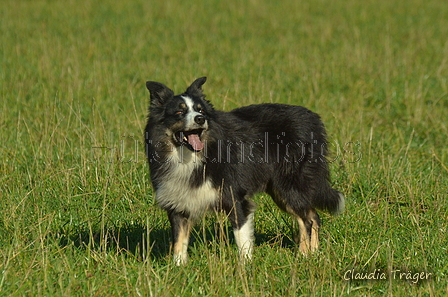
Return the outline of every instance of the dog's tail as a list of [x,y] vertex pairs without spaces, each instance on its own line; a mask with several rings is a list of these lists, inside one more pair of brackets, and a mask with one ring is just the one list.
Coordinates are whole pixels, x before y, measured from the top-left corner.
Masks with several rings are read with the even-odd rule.
[[327,190],[321,189],[321,193],[318,197],[317,201],[315,201],[316,207],[320,209],[329,211],[332,215],[338,215],[344,211],[345,207],[345,196],[340,192],[328,186]]

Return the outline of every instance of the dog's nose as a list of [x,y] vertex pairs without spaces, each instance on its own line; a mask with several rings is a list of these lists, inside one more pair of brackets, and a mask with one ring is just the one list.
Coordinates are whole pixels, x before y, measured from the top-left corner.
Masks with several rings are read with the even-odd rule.
[[206,119],[205,118],[203,115],[198,115],[196,116],[195,116],[194,120],[198,125],[202,125],[204,124]]

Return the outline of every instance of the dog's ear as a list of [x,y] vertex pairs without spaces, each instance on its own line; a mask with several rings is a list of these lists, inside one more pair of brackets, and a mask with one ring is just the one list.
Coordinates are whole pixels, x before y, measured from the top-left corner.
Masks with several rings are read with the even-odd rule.
[[146,81],[146,86],[150,93],[150,101],[151,105],[158,107],[163,105],[165,101],[173,97],[174,95],[173,91],[164,85],[164,84],[152,81]]
[[186,92],[187,94],[199,96],[204,98],[205,97],[202,92],[202,86],[206,81],[207,78],[206,77],[202,77],[197,79],[187,88]]

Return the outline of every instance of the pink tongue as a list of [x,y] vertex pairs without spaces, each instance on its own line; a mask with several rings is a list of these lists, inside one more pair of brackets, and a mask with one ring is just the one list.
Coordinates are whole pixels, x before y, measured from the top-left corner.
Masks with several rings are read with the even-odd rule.
[[188,135],[188,143],[192,146],[195,151],[201,151],[204,147],[204,143],[202,143],[197,134],[192,134]]

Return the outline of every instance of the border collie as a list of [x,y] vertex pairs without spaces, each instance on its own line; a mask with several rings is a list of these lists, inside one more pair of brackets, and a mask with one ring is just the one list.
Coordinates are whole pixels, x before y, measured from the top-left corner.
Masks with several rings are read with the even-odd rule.
[[206,77],[196,79],[181,95],[174,95],[173,91],[162,83],[149,81],[145,84],[150,93],[149,115],[145,131],[146,152],[150,167],[150,175],[158,204],[167,212],[172,229],[174,260],[177,265],[186,264],[190,230],[194,223],[208,210],[220,210],[226,213],[233,227],[235,240],[243,260],[251,259],[254,243],[253,213],[256,205],[249,198],[259,192],[268,193],[282,210],[290,214],[297,220],[299,228],[298,233],[294,238],[303,254],[315,251],[318,247],[318,236],[320,221],[316,209],[328,211],[336,215],[344,210],[344,195],[330,187],[328,165],[326,161],[327,150],[325,128],[318,115],[303,107],[279,104],[264,104],[241,107],[228,112],[216,111],[201,90]]

